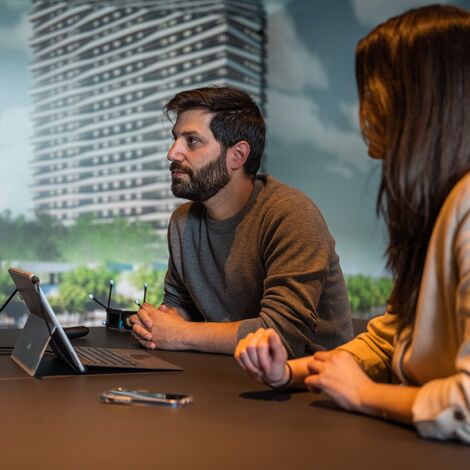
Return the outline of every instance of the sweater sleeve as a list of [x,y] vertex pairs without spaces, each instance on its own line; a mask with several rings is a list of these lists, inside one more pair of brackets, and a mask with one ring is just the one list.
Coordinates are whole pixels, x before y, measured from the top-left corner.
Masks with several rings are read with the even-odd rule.
[[166,273],[164,285],[164,291],[163,304],[176,308],[188,319],[192,319],[192,315],[191,312],[196,309],[189,294],[181,281],[172,258],[171,253],[170,255],[167,273]]
[[392,370],[392,358],[394,350],[394,341],[397,330],[397,316],[386,312],[385,314],[374,318],[368,322],[367,331],[359,335],[351,341],[339,347],[339,349],[344,350],[352,354],[359,363],[364,371],[368,375],[374,380],[380,382],[391,382],[393,377]]
[[423,385],[418,393],[413,406],[413,420],[420,436],[438,439],[458,439],[470,444],[470,205],[467,200],[467,211],[459,224],[453,247],[453,254],[455,258],[458,272],[458,279],[456,297],[456,311],[457,327],[462,333],[462,340],[455,359],[455,366],[456,374],[445,378],[430,381]]
[[[319,305],[329,272],[331,262],[335,259],[334,242],[318,209],[311,201],[304,197],[292,196],[277,202],[271,207],[264,218],[258,240],[260,254],[263,258],[266,274],[263,285],[263,294],[260,304],[259,316],[242,321],[238,331],[238,340],[259,328],[272,328],[277,331],[286,347],[290,357],[300,357],[322,348],[315,340],[315,332],[320,320]],[[349,313],[346,291],[341,273],[338,265],[338,288],[334,294],[338,300],[345,298],[343,304],[336,314],[345,316]]]
[[181,259],[181,254],[180,237],[178,227],[175,221],[175,213],[171,219],[168,228],[168,242],[169,254],[168,269],[165,277],[164,288],[163,304],[176,308],[187,320],[199,321],[201,318],[200,314],[181,278],[182,274],[182,268],[178,269],[177,264],[175,260]]

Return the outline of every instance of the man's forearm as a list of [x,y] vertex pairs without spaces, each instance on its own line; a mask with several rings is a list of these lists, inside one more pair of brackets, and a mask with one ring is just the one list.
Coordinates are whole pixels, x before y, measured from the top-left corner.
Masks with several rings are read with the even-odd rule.
[[196,322],[187,322],[181,330],[181,335],[179,341],[181,349],[217,353],[233,354],[237,343],[237,336],[238,328],[241,322],[235,322],[222,323],[206,322],[202,323]]

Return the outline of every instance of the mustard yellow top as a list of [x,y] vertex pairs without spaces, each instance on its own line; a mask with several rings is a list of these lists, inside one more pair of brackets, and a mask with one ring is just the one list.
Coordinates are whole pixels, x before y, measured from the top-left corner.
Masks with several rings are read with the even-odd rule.
[[413,406],[413,419],[419,434],[425,437],[440,439],[458,439],[470,444],[470,172],[458,182],[444,202],[433,230],[427,253],[419,294],[415,323],[397,336],[396,316],[388,313],[373,319],[369,322],[367,331],[340,348],[353,354],[369,376],[378,381],[421,386]]

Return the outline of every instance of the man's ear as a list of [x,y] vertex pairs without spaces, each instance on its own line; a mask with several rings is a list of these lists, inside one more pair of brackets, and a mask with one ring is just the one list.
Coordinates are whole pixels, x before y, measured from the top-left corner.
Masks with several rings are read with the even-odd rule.
[[245,141],[239,141],[228,149],[228,153],[227,156],[229,157],[227,160],[231,169],[233,170],[237,170],[243,166],[248,158],[251,150],[250,145]]

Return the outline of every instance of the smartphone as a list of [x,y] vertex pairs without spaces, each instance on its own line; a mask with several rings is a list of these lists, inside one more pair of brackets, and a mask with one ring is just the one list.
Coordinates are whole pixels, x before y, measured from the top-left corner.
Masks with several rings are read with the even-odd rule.
[[187,405],[193,402],[193,398],[192,395],[153,392],[146,390],[130,390],[119,387],[103,392],[100,396],[100,401],[106,403],[111,403],[146,406],[162,406],[178,407]]

